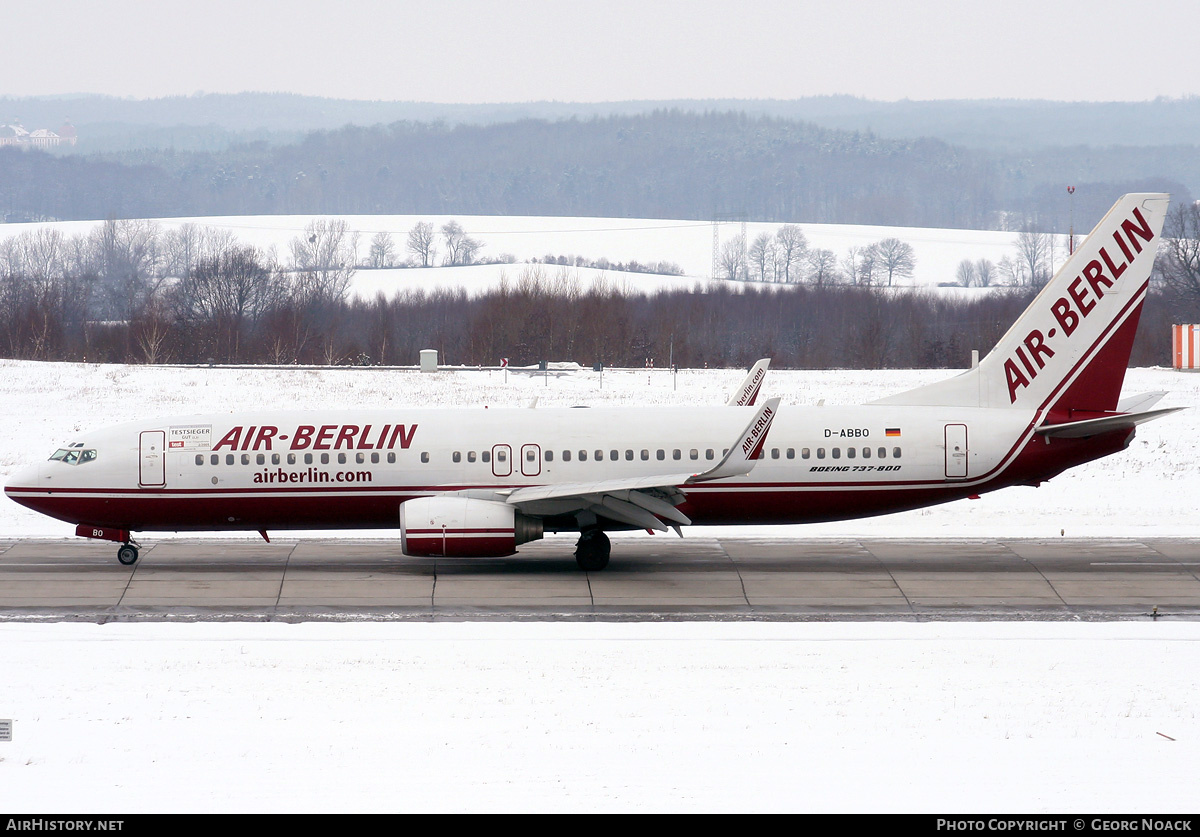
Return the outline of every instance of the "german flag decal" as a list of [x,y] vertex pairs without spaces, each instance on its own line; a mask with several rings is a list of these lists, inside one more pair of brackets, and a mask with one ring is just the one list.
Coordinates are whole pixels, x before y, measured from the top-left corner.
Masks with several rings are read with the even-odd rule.
[[901,437],[901,430],[898,428],[887,428],[885,432],[885,437]]

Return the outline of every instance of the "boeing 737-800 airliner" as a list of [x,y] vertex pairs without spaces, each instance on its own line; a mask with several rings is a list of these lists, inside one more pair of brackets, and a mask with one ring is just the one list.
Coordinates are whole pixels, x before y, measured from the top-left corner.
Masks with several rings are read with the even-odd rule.
[[143,421],[84,434],[11,478],[4,490],[16,502],[75,525],[78,536],[116,540],[121,563],[137,561],[136,531],[258,530],[399,527],[405,554],[420,556],[503,556],[548,531],[578,531],[577,561],[584,570],[601,570],[609,561],[608,530],[641,528],[663,530],[693,525],[806,523],[882,514],[941,503],[1017,484],[1038,484],[1075,465],[1120,451],[1130,443],[1136,425],[1171,411],[1150,409],[1160,394],[1118,400],[1168,203],[1164,193],[1123,196],[980,364],[947,380],[856,407],[782,406],[776,397],[754,406],[767,364],[757,364],[728,405],[718,407],[326,410],[185,416]]

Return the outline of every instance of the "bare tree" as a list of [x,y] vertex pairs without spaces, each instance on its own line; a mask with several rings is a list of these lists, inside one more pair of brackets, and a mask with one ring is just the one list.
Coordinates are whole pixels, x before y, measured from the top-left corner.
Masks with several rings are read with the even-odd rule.
[[837,257],[831,250],[818,248],[808,252],[807,261],[809,269],[808,280],[815,286],[820,287],[837,283],[841,278],[837,268]]
[[462,226],[457,221],[451,220],[442,226],[441,231],[446,251],[444,265],[468,265],[474,263],[482,243],[468,236]]
[[1176,205],[1168,215],[1164,225],[1162,240],[1156,259],[1155,269],[1158,280],[1175,294],[1193,304],[1200,302],[1200,204],[1195,203],[1185,204]]
[[876,278],[881,266],[880,255],[876,243],[865,247],[849,247],[843,261],[843,268],[851,283],[856,285],[867,286],[875,284]]
[[997,272],[1007,285],[1015,287],[1022,286],[1028,284],[1027,275],[1019,261],[1007,255],[1002,257],[997,266]]
[[421,267],[430,267],[436,255],[435,234],[432,222],[418,222],[408,233],[406,248],[419,263]]
[[955,274],[955,278],[958,284],[964,287],[971,287],[978,284],[978,274],[975,263],[968,259],[963,259],[958,265]]
[[241,342],[248,326],[258,320],[277,299],[278,288],[272,268],[261,252],[252,247],[234,246],[220,254],[203,258],[194,270],[176,286],[174,297],[178,318],[210,334],[212,351],[226,361],[240,361]]
[[740,235],[724,244],[721,248],[719,264],[723,279],[736,281],[746,281],[748,274],[745,239]]
[[1050,279],[1050,265],[1051,239],[1048,234],[1036,231],[1033,227],[1027,225],[1018,235],[1016,246],[1018,253],[1017,261],[1021,266],[1029,284],[1035,287],[1042,287]]
[[293,239],[291,244],[292,266],[296,273],[297,284],[304,294],[314,299],[340,301],[346,297],[351,279],[356,272],[358,233],[350,231],[347,222],[341,219],[317,219],[308,224],[302,237]]
[[975,274],[979,287],[988,287],[992,285],[997,274],[996,266],[989,259],[981,258],[975,264]]
[[395,265],[395,246],[391,235],[386,231],[380,231],[372,238],[369,253],[369,265],[374,268],[387,268]]
[[747,254],[749,262],[757,274],[759,281],[768,281],[768,270],[773,267],[775,260],[776,246],[774,238],[768,233],[763,233],[756,237],[750,246]]
[[96,266],[100,281],[100,301],[105,307],[104,316],[130,322],[159,284],[153,279],[162,275],[160,264],[161,252],[158,246],[159,227],[155,222],[143,220],[116,220],[110,219],[93,231],[88,240],[92,253],[91,260]]
[[778,248],[778,264],[783,270],[783,281],[789,283],[799,280],[800,276],[794,276],[794,268],[803,262],[808,253],[808,243],[803,231],[796,225],[784,225],[779,228],[776,234],[776,241]]
[[881,272],[886,272],[888,286],[892,286],[894,277],[912,278],[916,263],[915,253],[911,245],[896,238],[890,237],[884,239],[873,245],[876,249]]

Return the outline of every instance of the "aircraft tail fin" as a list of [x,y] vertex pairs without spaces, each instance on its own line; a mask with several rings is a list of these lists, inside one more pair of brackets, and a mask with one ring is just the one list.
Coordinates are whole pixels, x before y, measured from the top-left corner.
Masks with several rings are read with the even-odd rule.
[[1167,193],[1126,194],[1117,202],[984,359],[976,367],[953,378],[873,402],[883,404],[1007,407],[1043,410],[1058,414],[1113,412],[1116,408],[1169,201]]

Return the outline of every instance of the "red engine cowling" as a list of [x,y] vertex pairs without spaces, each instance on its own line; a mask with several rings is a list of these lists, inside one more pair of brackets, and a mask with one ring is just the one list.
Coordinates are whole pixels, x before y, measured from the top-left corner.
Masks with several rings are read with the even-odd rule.
[[541,520],[520,514],[511,506],[502,502],[450,496],[418,498],[401,503],[399,512],[403,553],[410,556],[446,557],[499,557],[514,554],[517,545],[542,538],[543,532]]

